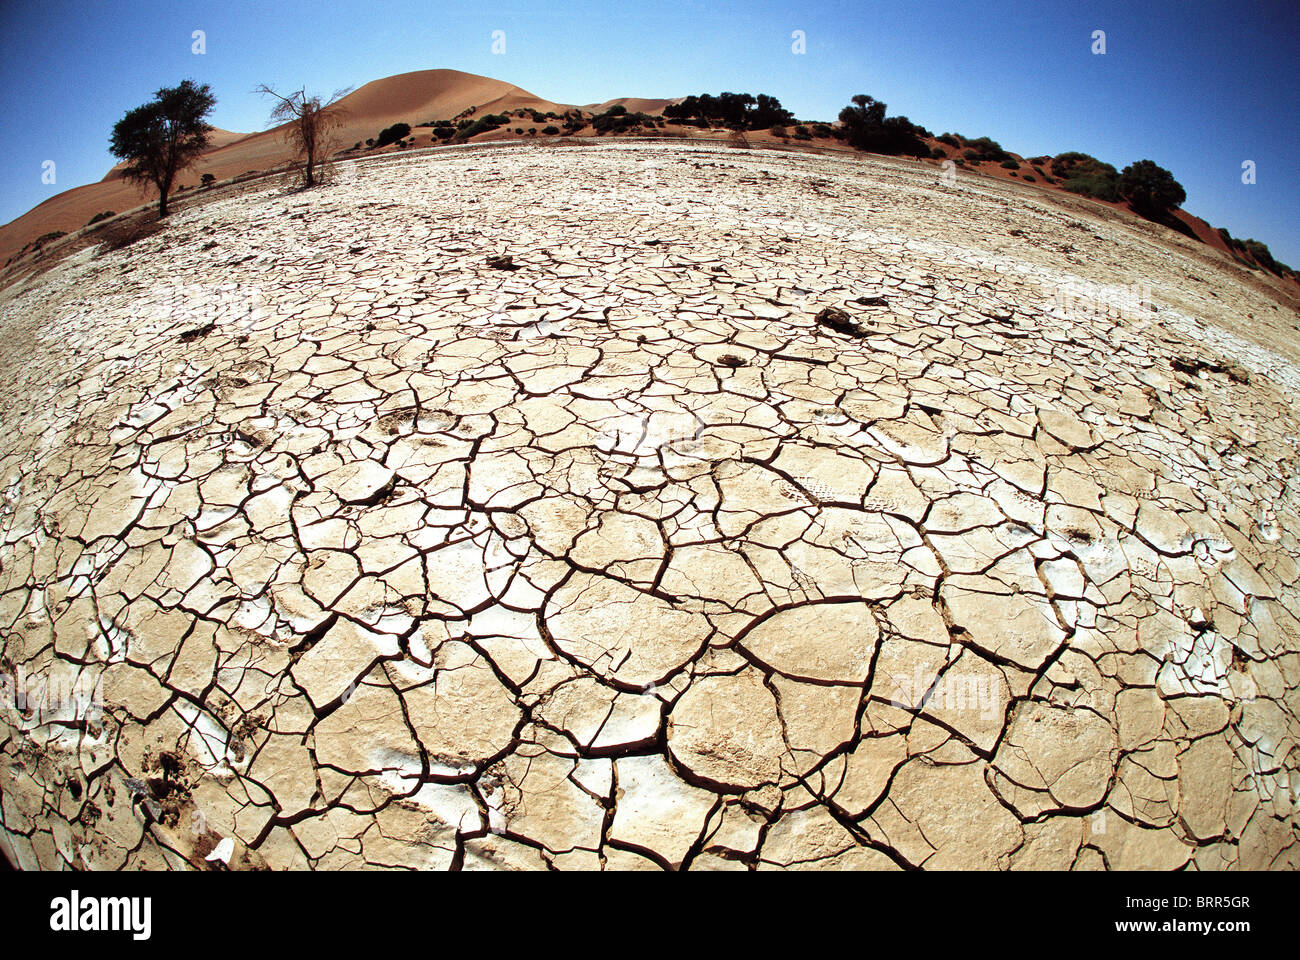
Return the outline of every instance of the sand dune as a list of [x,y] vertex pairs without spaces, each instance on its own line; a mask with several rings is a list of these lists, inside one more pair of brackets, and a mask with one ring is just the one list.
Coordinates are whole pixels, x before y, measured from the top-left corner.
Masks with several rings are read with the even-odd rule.
[[[380,130],[397,122],[419,123],[453,118],[473,106],[478,113],[523,109],[559,112],[573,106],[554,103],[509,83],[456,70],[434,69],[397,75],[367,83],[340,101],[346,117],[335,137],[341,147],[374,137]],[[0,264],[34,240],[53,231],[71,232],[84,226],[96,214],[111,210],[119,213],[156,199],[156,193],[123,180],[120,163],[108,171],[102,181],[70,189],[49,199],[0,228]],[[270,169],[291,159],[280,127],[249,133],[214,129],[212,148],[180,178],[180,185],[196,186],[205,172],[221,180],[251,171]]]
[[584,105],[581,109],[594,113],[602,113],[615,106],[622,106],[629,112],[638,112],[650,115],[661,115],[666,106],[678,102],[683,98],[660,99],[632,97],[623,97],[605,101],[601,103]]

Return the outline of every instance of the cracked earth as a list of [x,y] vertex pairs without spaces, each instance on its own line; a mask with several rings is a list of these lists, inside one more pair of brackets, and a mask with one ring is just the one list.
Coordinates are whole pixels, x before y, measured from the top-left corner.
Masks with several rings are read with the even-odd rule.
[[93,248],[0,293],[0,634],[7,696],[0,708],[0,839],[23,868],[978,868],[983,869],[1296,868],[1300,724],[1294,314],[1229,265],[1154,227],[1025,190],[907,163],[628,143],[572,149],[469,149],[341,168],[336,184],[305,194],[264,183],[175,212],[165,231],[115,251]]

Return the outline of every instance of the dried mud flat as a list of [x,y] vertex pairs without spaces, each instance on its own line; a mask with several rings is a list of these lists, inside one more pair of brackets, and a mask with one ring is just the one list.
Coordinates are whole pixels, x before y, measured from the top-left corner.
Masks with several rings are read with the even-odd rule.
[[[0,713],[0,839],[21,867],[296,868],[1280,868],[1297,866],[1298,693],[1295,313],[1242,271],[1160,230],[1016,187],[889,161],[823,159],[695,145],[621,144],[574,149],[465,149],[342,168],[335,185],[300,195],[269,185],[176,212],[166,231],[114,252],[91,249],[0,293],[0,637],[8,694]],[[1136,283],[1148,288],[1116,313],[1103,308]]]

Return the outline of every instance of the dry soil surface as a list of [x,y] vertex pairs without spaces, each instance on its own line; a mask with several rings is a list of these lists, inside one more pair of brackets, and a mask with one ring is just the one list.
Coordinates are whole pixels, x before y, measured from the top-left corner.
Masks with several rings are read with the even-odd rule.
[[467,148],[342,168],[336,184],[302,194],[269,184],[178,210],[164,231],[115,252],[91,248],[0,293],[0,673],[0,843],[22,867],[793,868],[1256,868],[1296,867],[1300,659],[1295,312],[1216,252],[1086,203],[898,161],[820,158],[695,144],[610,143],[579,148]]

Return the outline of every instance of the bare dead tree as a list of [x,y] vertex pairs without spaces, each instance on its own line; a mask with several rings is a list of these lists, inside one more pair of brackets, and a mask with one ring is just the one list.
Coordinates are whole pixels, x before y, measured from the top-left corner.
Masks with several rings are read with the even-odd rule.
[[337,91],[324,103],[320,96],[310,96],[302,89],[284,96],[263,83],[255,92],[271,97],[276,101],[270,117],[270,125],[287,124],[285,131],[286,139],[294,150],[303,168],[304,186],[310,188],[320,181],[318,171],[334,146],[331,135],[345,120],[345,113],[336,104],[351,91],[351,87]]

